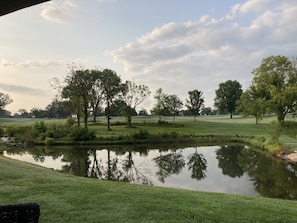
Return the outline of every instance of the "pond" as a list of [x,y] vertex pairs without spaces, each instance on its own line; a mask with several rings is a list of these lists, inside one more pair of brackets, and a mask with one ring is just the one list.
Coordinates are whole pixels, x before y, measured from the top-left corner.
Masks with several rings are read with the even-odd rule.
[[254,196],[258,196],[297,200],[297,166],[274,158],[260,151],[241,145],[225,145],[223,146],[206,146],[200,147],[149,149],[145,147],[131,148],[110,148],[106,147],[100,148],[87,148],[40,147],[36,147],[29,149],[15,148],[5,151],[4,156],[36,164],[64,172],[86,177],[97,178],[103,180],[109,180],[151,185],[163,187],[188,189],[192,190]]

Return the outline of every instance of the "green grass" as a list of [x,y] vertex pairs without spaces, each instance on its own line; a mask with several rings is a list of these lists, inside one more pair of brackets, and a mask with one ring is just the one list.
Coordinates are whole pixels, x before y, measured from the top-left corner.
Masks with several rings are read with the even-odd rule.
[[51,170],[9,159],[0,156],[0,204],[7,204],[25,202],[36,202],[40,204],[41,210],[40,223],[51,222],[57,223],[62,222],[155,222],[226,222],[230,223],[247,222],[296,222],[297,214],[297,202],[291,201],[265,198],[261,198],[189,191],[185,190],[160,188],[151,186],[134,185],[126,183],[109,182],[77,177],[70,175],[65,175]]

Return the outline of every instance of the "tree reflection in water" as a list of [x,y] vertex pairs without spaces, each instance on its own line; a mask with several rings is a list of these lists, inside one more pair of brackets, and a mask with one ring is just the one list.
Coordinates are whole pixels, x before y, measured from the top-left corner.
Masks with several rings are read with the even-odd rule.
[[157,175],[159,180],[163,183],[165,182],[165,178],[173,174],[179,174],[184,166],[185,166],[185,161],[183,155],[179,152],[174,151],[168,154],[164,155],[162,155],[162,151],[160,151],[160,155],[157,157],[153,158],[153,160],[157,165],[159,168],[158,172],[155,174]]
[[[91,177],[100,179],[151,185],[161,183],[166,184],[165,180],[170,182],[173,187],[173,179],[179,182],[181,178],[194,188],[198,184],[206,182],[209,177],[206,173],[210,174],[217,173],[210,180],[212,186],[216,184],[221,187],[222,177],[227,176],[233,180],[238,179],[242,179],[241,186],[247,185],[251,181],[253,189],[259,196],[297,200],[297,166],[274,158],[262,152],[240,145],[227,145],[219,147],[202,147],[166,150],[162,149],[156,150],[149,150],[146,148],[139,148],[137,151],[130,148],[121,149],[117,148],[110,148],[104,149],[92,148],[46,147],[20,148],[12,148],[2,153],[7,156],[14,155],[22,155],[28,160],[28,153],[36,162],[43,163],[48,156],[55,160],[61,159],[62,168],[59,171],[70,173],[81,176]],[[189,170],[189,175],[194,181],[185,177]],[[216,159],[207,160],[214,155]],[[143,157],[147,157],[147,161],[143,162]],[[218,167],[221,171],[213,171]],[[228,178],[223,180],[228,183]],[[174,174],[174,178],[168,178]],[[218,172],[222,176],[217,176]],[[156,174],[149,174],[152,172]]]
[[198,180],[204,179],[206,176],[207,161],[204,156],[203,154],[198,153],[197,148],[196,146],[195,153],[192,154],[188,156],[188,161],[187,166],[188,164],[188,170],[191,170],[191,177]]

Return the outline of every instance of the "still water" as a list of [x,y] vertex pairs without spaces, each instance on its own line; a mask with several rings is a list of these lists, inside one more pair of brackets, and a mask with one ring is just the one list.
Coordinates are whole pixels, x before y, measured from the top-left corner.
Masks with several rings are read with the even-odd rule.
[[151,185],[164,187],[188,189],[192,190],[246,195],[253,196],[260,196],[287,199],[297,199],[297,166],[281,161],[261,152],[242,145],[231,145],[227,146],[219,146],[191,147],[178,149],[167,148],[149,149],[144,147],[140,148],[83,148],[35,147],[31,149],[23,149],[17,148],[5,151],[4,156],[36,164],[64,172],[81,176],[96,178],[103,180],[109,180]]

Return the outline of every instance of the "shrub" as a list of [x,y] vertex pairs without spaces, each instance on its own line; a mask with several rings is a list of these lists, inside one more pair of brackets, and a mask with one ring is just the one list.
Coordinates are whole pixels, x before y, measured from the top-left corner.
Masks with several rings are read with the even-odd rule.
[[70,132],[70,138],[74,141],[88,141],[96,138],[95,132],[86,130],[86,129],[79,127],[73,127]]
[[140,129],[138,132],[133,134],[133,139],[147,139],[149,135],[149,132],[145,129]]
[[272,139],[272,143],[274,144],[278,144],[279,143],[279,139],[281,135],[282,131],[282,127],[280,122],[274,121],[273,121],[270,123],[271,127],[269,132]]
[[76,122],[73,118],[69,117],[66,119],[65,125],[68,127],[72,127],[71,126],[75,125]]
[[44,142],[46,146],[47,145],[52,145],[54,143],[54,139],[49,137],[46,137]]
[[39,121],[41,122],[36,122],[32,125],[31,130],[32,128],[32,134],[35,136],[39,136],[41,134],[46,132],[47,128],[47,127],[44,121]]

